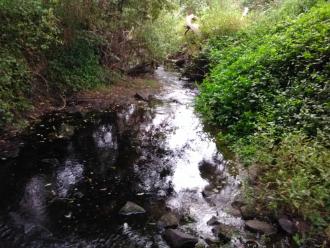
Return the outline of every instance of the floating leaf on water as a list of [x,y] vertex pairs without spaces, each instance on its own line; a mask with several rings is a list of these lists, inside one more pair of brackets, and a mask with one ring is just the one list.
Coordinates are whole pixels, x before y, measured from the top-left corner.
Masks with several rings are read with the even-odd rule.
[[72,212],[70,212],[66,215],[63,216],[66,218],[71,218],[72,216]]

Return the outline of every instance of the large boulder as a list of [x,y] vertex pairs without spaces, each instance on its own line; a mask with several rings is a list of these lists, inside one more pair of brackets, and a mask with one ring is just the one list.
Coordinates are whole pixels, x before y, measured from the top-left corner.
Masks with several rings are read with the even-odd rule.
[[260,233],[268,235],[275,233],[276,233],[276,229],[270,224],[262,221],[256,220],[247,220],[245,224],[247,229],[248,229],[251,231]]
[[169,243],[171,247],[176,248],[193,248],[198,243],[198,239],[195,237],[189,234],[187,234],[179,230],[175,229],[168,229],[165,231],[164,238],[164,239]]
[[119,214],[124,215],[129,215],[142,214],[146,213],[145,209],[133,202],[128,201],[124,206],[120,209]]
[[162,228],[177,228],[179,224],[179,222],[177,218],[174,214],[170,213],[166,213],[168,214],[165,214],[160,218],[158,222],[158,226]]

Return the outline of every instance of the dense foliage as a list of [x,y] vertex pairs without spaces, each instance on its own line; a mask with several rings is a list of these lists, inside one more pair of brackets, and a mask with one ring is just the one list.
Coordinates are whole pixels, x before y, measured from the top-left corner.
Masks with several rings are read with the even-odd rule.
[[3,126],[5,123],[13,120],[14,114],[24,110],[30,106],[29,102],[26,97],[30,95],[33,87],[32,82],[33,78],[39,74],[37,66],[38,61],[42,60],[43,54],[52,46],[59,42],[59,31],[55,25],[56,21],[54,14],[51,10],[47,11],[42,8],[40,2],[33,1],[29,2],[21,1],[19,3],[14,1],[6,1],[2,0],[0,3],[0,17],[1,21],[0,30],[0,69],[0,126]]
[[262,18],[256,23],[234,34],[211,38],[208,44],[212,67],[211,72],[201,86],[201,93],[197,101],[197,108],[206,120],[222,129],[219,139],[228,143],[246,165],[259,164],[263,172],[257,197],[270,200],[272,208],[278,211],[289,210],[294,214],[302,216],[312,222],[316,230],[325,229],[329,223],[330,209],[329,197],[330,192],[329,155],[329,123],[330,33],[330,5],[322,1],[285,1],[285,4],[278,8],[266,18]]
[[0,129],[10,123],[17,123],[23,113],[33,106],[33,99],[43,97],[47,99],[56,97],[61,98],[68,93],[83,89],[95,87],[102,83],[108,83],[112,81],[112,74],[116,71],[124,72],[137,64],[163,58],[169,49],[165,47],[155,48],[155,44],[164,43],[165,35],[156,38],[154,43],[150,41],[150,36],[143,34],[158,29],[153,28],[153,24],[164,11],[173,9],[173,4],[166,0],[155,1],[147,0],[131,1],[63,0],[58,1],[52,0],[0,0],[0,55]]

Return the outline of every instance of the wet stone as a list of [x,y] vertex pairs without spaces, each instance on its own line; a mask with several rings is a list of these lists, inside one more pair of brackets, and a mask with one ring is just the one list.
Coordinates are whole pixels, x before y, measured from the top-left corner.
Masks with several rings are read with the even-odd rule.
[[214,194],[214,192],[213,191],[205,190],[205,188],[202,192],[202,196],[205,198],[207,198]]
[[170,213],[166,213],[168,214],[163,215],[158,222],[158,226],[162,228],[177,228],[179,224],[179,222],[177,218],[174,214]]
[[195,237],[189,234],[187,234],[179,230],[175,229],[168,229],[165,231],[164,238],[164,239],[169,243],[171,247],[176,248],[193,248],[198,243],[198,239]]
[[226,212],[231,215],[235,217],[241,217],[242,215],[240,209],[234,208],[229,208]]
[[279,219],[278,222],[280,226],[283,230],[289,234],[293,234],[297,232],[297,229],[295,225],[292,221],[285,217],[283,217]]
[[121,209],[119,212],[119,214],[124,215],[129,215],[142,214],[146,213],[145,209],[133,202],[128,201]]
[[246,228],[254,232],[256,232],[269,235],[275,233],[276,233],[276,229],[270,224],[262,221],[256,220],[249,220],[244,224],[246,224]]
[[205,198],[207,198],[219,192],[217,189],[215,189],[213,185],[207,185],[202,192],[202,196]]

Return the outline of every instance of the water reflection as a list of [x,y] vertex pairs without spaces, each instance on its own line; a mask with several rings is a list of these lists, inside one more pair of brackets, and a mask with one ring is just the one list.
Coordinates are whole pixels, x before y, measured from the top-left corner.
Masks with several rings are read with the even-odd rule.
[[64,166],[57,169],[55,177],[56,190],[59,197],[64,198],[68,197],[69,192],[74,186],[76,184],[81,180],[82,180],[83,176],[84,166],[77,161],[73,160],[66,160]]
[[46,209],[47,199],[46,201],[47,193],[45,189],[46,180],[41,176],[37,175],[37,176],[32,177],[25,187],[23,196],[20,202],[20,210],[23,214],[25,218],[31,221],[38,223],[45,223],[47,218]]
[[102,125],[93,133],[93,137],[96,144],[98,148],[103,149],[110,149],[117,150],[118,148],[118,146],[116,134],[113,134],[113,126],[109,125]]
[[[156,96],[156,101],[149,104],[143,103],[131,105],[117,113],[97,113],[89,115],[75,115],[61,118],[57,116],[47,119],[37,128],[33,137],[43,137],[42,141],[32,138],[20,157],[14,162],[15,166],[6,166],[6,173],[15,175],[19,183],[13,181],[0,185],[6,189],[0,192],[10,192],[15,196],[7,203],[0,204],[3,217],[8,217],[7,209],[15,209],[16,216],[29,216],[30,220],[43,224],[58,240],[46,240],[42,235],[33,238],[38,247],[168,247],[156,225],[159,218],[170,209],[182,217],[181,228],[192,230],[204,238],[212,236],[211,229],[206,223],[215,214],[222,222],[241,227],[241,220],[226,213],[226,209],[239,189],[240,180],[230,174],[226,162],[217,150],[214,140],[204,130],[200,120],[194,111],[195,90],[185,88],[175,73],[167,73],[160,67],[155,74],[164,87],[164,92]],[[146,209],[147,214],[141,217],[123,217],[118,214],[119,210],[128,201],[134,201]],[[70,135],[57,135],[57,139],[45,140],[54,131],[60,133],[64,126],[74,126]],[[23,167],[28,159],[31,167]],[[31,223],[26,219],[22,218],[20,222]],[[24,244],[28,247],[34,247],[29,244]]]

